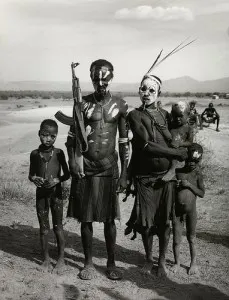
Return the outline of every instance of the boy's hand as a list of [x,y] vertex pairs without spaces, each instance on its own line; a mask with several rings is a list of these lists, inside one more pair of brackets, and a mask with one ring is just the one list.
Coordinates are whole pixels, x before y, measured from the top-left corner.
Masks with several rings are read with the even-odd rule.
[[33,176],[32,175],[31,180],[37,187],[41,187],[43,185],[44,181],[45,180],[41,177],[37,176]]
[[179,148],[179,142],[175,141],[172,141],[170,145],[171,145],[171,147],[176,149]]
[[51,175],[51,179],[47,180],[45,180],[43,186],[41,186],[48,189],[53,187],[59,183],[60,181],[60,179],[58,178],[52,178],[52,177]]
[[183,187],[190,187],[190,182],[186,180],[181,180],[179,185]]

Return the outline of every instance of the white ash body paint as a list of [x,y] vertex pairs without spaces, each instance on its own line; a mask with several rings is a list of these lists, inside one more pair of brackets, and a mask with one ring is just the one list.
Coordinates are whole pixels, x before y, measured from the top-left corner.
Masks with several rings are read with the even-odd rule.
[[86,110],[86,115],[88,119],[91,117],[93,112],[95,108],[95,104],[93,104],[91,108],[88,108],[87,112]]
[[90,135],[94,133],[94,129],[91,129],[93,128],[89,125],[87,125],[85,129],[87,138],[89,135]]

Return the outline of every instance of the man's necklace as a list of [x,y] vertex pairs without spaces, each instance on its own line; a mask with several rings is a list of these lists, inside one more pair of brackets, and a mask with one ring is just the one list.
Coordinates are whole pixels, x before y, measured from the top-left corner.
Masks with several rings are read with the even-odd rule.
[[110,96],[109,100],[103,104],[99,101],[98,102],[93,92],[93,97],[96,104],[100,106],[99,107],[101,108],[101,116],[100,125],[100,129],[103,129],[104,127],[104,116],[103,111],[104,113],[104,107],[108,105],[111,101],[112,100],[112,96],[110,92],[108,92]]

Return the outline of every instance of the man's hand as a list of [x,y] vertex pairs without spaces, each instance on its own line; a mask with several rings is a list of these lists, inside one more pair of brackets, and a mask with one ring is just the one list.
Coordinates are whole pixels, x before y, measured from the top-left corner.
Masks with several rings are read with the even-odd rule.
[[176,150],[177,152],[177,160],[179,161],[183,161],[187,159],[188,158],[187,149],[185,148],[180,148]]
[[122,176],[121,175],[118,181],[116,193],[122,193],[126,190],[127,186],[127,181],[126,177]]
[[48,181],[47,178],[44,182],[42,187],[49,189],[53,187],[59,183],[60,181],[60,179],[58,178],[53,178],[51,175],[51,177]]
[[44,181],[45,180],[41,177],[37,176],[33,176],[32,175],[31,180],[37,187],[41,187],[43,185]]
[[76,178],[79,179],[80,179],[85,176],[85,175],[82,170],[80,166],[74,161],[73,160],[69,160],[69,168],[71,176]]
[[125,195],[126,194],[122,201],[125,202],[126,202],[128,197],[130,196],[128,195],[132,195],[132,197],[134,197],[136,193],[135,190],[134,186],[132,182],[132,180],[130,181],[128,181],[127,188],[126,187],[126,191]]

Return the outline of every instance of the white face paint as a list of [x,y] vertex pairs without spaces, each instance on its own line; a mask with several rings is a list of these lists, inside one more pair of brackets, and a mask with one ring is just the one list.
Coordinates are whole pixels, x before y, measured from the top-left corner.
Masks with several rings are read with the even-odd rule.
[[144,79],[139,89],[139,93],[141,101],[147,106],[153,104],[156,100],[158,96],[159,88],[159,84],[152,78],[148,78]]

